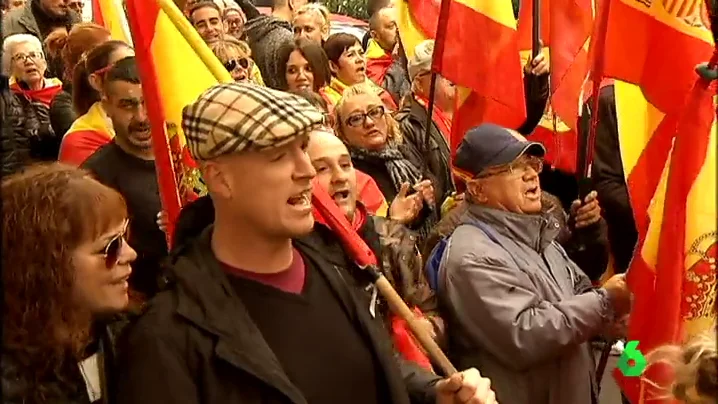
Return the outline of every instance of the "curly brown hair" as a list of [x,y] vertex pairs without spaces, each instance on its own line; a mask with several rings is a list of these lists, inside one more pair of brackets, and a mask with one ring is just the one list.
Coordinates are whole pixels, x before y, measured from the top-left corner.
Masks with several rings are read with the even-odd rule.
[[46,392],[42,390],[42,381],[53,380],[66,382],[61,370],[68,360],[79,360],[89,341],[91,325],[91,314],[76,305],[73,298],[73,271],[72,255],[76,248],[83,243],[94,240],[128,217],[125,201],[119,193],[91,178],[89,172],[58,163],[33,166],[22,172],[5,178],[1,184],[2,214],[2,273],[4,285],[3,354],[8,355],[16,362],[21,377],[35,387],[29,402],[42,402]]
[[110,40],[111,40],[111,32],[104,27],[93,23],[85,22],[74,25],[70,31],[62,30],[58,30],[48,35],[45,40],[45,44],[51,57],[62,57],[64,68],[62,80],[68,82],[72,81],[74,68],[80,62],[82,55],[99,45]]

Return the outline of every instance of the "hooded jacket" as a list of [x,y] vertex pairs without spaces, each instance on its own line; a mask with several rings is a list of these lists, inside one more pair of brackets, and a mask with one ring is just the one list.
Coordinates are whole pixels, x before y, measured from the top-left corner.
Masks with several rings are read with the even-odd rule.
[[252,58],[261,72],[261,76],[266,86],[275,89],[281,89],[281,84],[278,78],[284,75],[283,66],[278,66],[278,51],[284,44],[294,41],[292,27],[290,23],[272,16],[262,15],[249,0],[239,0],[238,4],[247,17],[245,28],[245,34],[252,53]]

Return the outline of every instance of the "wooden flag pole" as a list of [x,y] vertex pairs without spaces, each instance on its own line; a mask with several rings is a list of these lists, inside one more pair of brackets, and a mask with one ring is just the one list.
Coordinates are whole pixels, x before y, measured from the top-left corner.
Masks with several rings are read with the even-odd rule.
[[414,313],[401,298],[393,287],[378,268],[376,257],[372,251],[353,229],[344,215],[326,191],[320,187],[315,185],[312,198],[313,206],[341,241],[348,256],[361,268],[368,271],[372,275],[374,283],[378,291],[386,300],[393,313],[405,320],[416,339],[429,356],[439,367],[447,377],[457,373],[457,369],[452,365],[450,361],[420,322]]

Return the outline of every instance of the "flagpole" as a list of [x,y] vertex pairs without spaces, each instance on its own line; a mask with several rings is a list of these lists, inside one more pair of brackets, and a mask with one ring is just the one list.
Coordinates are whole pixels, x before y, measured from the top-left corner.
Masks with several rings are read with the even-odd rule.
[[532,9],[532,60],[538,56],[541,52],[541,0],[533,0]]
[[219,82],[224,83],[234,82],[231,75],[222,65],[217,58],[198,33],[192,26],[172,0],[156,0],[161,9],[172,23],[211,72]]

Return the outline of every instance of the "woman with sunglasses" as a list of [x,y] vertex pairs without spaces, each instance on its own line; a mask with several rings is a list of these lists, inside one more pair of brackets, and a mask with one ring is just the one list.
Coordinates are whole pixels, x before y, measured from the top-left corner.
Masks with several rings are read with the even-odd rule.
[[248,45],[244,42],[228,36],[209,44],[210,48],[230,73],[236,82],[251,83],[264,86],[264,82],[260,72],[253,60],[251,58],[251,51]]
[[125,322],[118,319],[118,314],[129,309],[128,280],[136,253],[125,241],[128,224],[126,205],[120,194],[94,180],[85,171],[58,163],[34,166],[21,173],[5,178],[2,183],[2,257],[4,290],[2,358],[0,365],[3,404],[36,403],[91,404],[111,402],[113,383],[114,341]]
[[411,215],[418,218],[408,225],[418,232],[420,245],[438,219],[437,196],[433,187],[434,177],[429,173],[422,173],[423,163],[417,160],[410,160],[414,155],[407,153],[398,125],[392,117],[379,96],[371,88],[364,84],[348,87],[344,92],[335,109],[335,132],[345,143],[349,151],[355,168],[374,178],[386,201],[393,201],[398,194],[421,195],[413,208],[419,211]]

